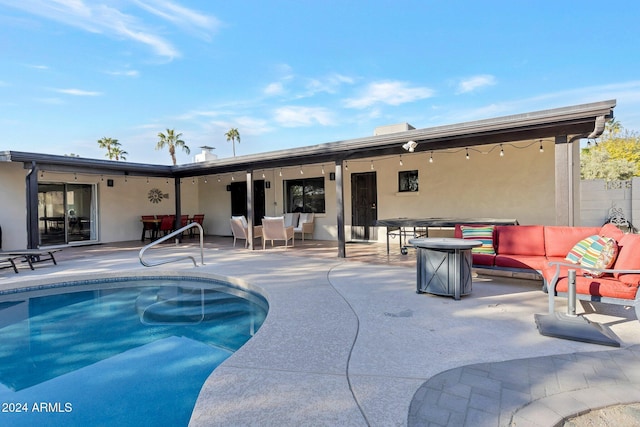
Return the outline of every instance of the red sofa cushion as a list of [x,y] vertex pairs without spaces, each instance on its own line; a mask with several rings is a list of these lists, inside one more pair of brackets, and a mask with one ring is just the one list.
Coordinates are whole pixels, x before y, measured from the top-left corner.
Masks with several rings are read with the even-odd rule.
[[472,254],[472,261],[473,265],[490,266],[494,266],[494,262],[496,255],[485,254],[479,253],[481,254]]
[[501,255],[516,255],[541,256],[545,256],[544,231],[544,227],[540,225],[518,225],[516,226],[496,226],[496,239],[497,243],[496,247],[497,257]]
[[605,237],[610,237],[619,242],[622,238],[625,235],[623,231],[613,224],[608,223],[602,226],[600,230],[599,235]]
[[[633,286],[624,283],[609,276],[598,278],[592,278],[579,275],[576,278],[576,293],[581,294],[625,299],[634,300],[638,289],[638,285]],[[568,278],[564,274],[558,282],[556,288],[557,292],[567,292],[568,288]]]
[[[619,240],[619,253],[613,267],[614,269],[623,270],[640,270],[640,234],[626,234]],[[625,274],[615,273],[614,276],[622,281],[623,277],[627,282],[630,281],[632,282],[636,279],[632,276],[639,276],[636,274]]]
[[544,226],[544,237],[545,253],[547,257],[565,257],[573,247],[573,246],[586,237],[593,235],[597,235],[601,232],[601,227],[583,227],[561,226]]
[[499,267],[510,268],[524,269],[543,270],[547,265],[548,262],[545,256],[529,255],[503,255],[499,254],[495,256],[495,266]]

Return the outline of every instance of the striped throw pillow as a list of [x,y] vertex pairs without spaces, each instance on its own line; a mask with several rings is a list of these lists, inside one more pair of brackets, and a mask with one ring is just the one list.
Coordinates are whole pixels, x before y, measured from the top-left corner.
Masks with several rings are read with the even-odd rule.
[[482,242],[481,247],[472,248],[472,253],[495,255],[495,251],[493,243],[494,226],[469,226],[461,225],[462,239],[478,240]]
[[600,237],[592,243],[583,256],[579,264],[583,267],[582,273],[591,277],[602,277],[605,273],[599,271],[591,270],[588,268],[608,269],[614,264],[618,251],[618,246],[614,238]]
[[598,240],[601,237],[597,235],[592,235],[580,241],[570,250],[565,259],[570,262],[575,264],[579,264],[582,258],[589,248],[593,242]]

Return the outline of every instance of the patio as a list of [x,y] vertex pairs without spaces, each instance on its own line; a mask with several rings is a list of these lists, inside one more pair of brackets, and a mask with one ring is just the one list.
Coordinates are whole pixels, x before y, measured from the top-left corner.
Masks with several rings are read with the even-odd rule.
[[[607,391],[617,404],[631,398],[640,401],[640,367],[640,363],[621,363],[632,371],[603,372],[619,359],[639,358],[640,326],[632,309],[597,304],[577,307],[588,312],[589,319],[608,325],[622,342],[619,351],[596,345],[545,337],[537,332],[533,315],[547,311],[547,295],[540,291],[540,282],[504,277],[476,276],[472,293],[456,302],[451,298],[415,294],[415,252],[387,254],[385,244],[347,244],[347,259],[336,258],[336,242],[296,241],[294,249],[278,247],[252,251],[232,246],[232,238],[206,238],[205,266],[196,268],[187,261],[149,269],[138,262],[139,241],[63,249],[57,257],[59,265],[41,264],[32,271],[20,264],[18,275],[9,269],[0,271],[0,290],[50,282],[118,274],[215,275],[235,277],[263,290],[270,303],[269,316],[257,335],[216,370],[205,383],[192,416],[191,425],[350,425],[358,426],[421,425],[432,421],[435,425],[508,425],[516,419],[519,425],[551,425],[552,415],[563,416],[542,398],[561,393],[566,411],[580,408],[578,392],[584,391],[598,397],[598,390]],[[181,246],[164,245],[150,256],[167,257],[172,253],[200,255],[194,239],[186,239]],[[499,371],[510,380],[487,387],[486,381],[469,384],[459,378],[483,372]],[[433,393],[434,380],[441,380],[440,392]],[[610,394],[613,383],[624,393]],[[558,310],[564,310],[565,302],[558,299]],[[523,386],[514,392],[514,385],[521,382]],[[584,372],[594,370],[593,378]]]

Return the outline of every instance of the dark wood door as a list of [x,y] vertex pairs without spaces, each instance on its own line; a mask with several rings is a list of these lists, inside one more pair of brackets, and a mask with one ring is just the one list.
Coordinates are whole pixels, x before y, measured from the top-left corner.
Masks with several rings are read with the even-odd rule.
[[[234,216],[242,215],[247,216],[247,192],[246,190],[247,186],[246,182],[233,182],[230,184],[231,192],[231,214]],[[253,192],[254,216],[253,221],[254,225],[260,225],[266,211],[265,208],[265,195],[264,180],[258,180],[254,182]]]
[[367,172],[365,173],[355,173],[351,175],[351,187],[352,193],[351,208],[352,206],[351,237],[352,240],[377,240],[377,235],[375,225],[377,218],[377,187],[376,172]]

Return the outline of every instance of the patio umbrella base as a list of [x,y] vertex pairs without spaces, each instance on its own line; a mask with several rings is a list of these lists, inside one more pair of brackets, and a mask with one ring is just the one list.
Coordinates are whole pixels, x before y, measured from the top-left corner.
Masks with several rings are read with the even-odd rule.
[[577,341],[609,346],[620,347],[620,344],[611,330],[607,327],[595,322],[591,322],[583,316],[570,316],[566,314],[557,312],[557,313],[543,315],[539,314],[534,315],[537,326],[540,334],[547,336]]

